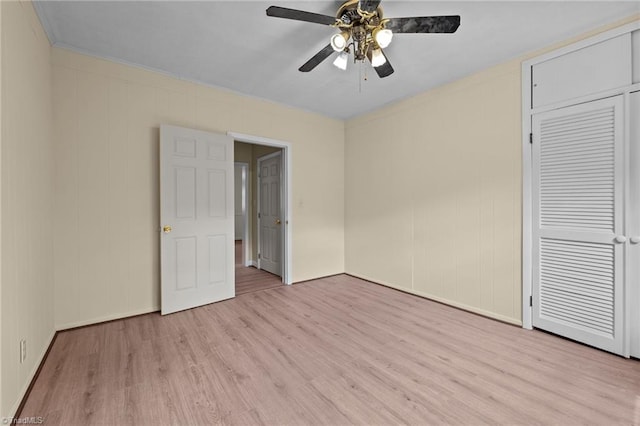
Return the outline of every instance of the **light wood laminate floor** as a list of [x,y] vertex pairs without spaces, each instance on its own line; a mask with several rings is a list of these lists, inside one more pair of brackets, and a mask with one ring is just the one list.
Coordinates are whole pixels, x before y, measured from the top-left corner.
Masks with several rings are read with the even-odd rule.
[[22,416],[44,416],[47,424],[75,425],[254,424],[285,425],[500,424],[568,425],[573,424],[632,424],[640,421],[640,362],[628,360],[538,331],[528,331],[344,275],[241,295],[234,299],[166,316],[151,314],[60,333],[27,402]]
[[235,290],[237,295],[283,286],[281,277],[253,267],[245,267],[242,263],[242,241],[235,241]]

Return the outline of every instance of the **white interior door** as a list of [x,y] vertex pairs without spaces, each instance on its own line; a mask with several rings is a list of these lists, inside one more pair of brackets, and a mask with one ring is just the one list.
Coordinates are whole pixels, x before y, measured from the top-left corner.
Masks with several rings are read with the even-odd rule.
[[259,253],[259,267],[279,276],[282,276],[282,228],[281,179],[282,153],[278,152],[258,159],[259,181],[259,230],[260,234]]
[[640,120],[636,119],[640,116],[640,91],[630,94],[630,114],[629,112],[631,130],[630,135],[630,165],[629,170],[630,176],[629,183],[630,205],[628,222],[629,228],[630,243],[628,256],[630,288],[630,295],[631,299],[628,304],[630,308],[630,327],[631,339],[630,356],[640,358]]
[[166,314],[234,297],[235,293],[234,274],[233,139],[225,135],[215,134],[183,128],[163,125],[160,131],[161,225],[163,229],[161,240],[161,314]]
[[538,114],[533,119],[533,325],[570,338],[619,354],[624,351],[624,251],[625,243],[623,218],[624,176],[623,139],[623,98],[619,96]]

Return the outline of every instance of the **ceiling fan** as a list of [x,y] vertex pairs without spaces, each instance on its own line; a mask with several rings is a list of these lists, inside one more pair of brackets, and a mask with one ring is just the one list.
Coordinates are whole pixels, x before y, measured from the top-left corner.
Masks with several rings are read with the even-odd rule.
[[350,52],[354,55],[354,62],[369,60],[379,77],[383,78],[392,74],[394,70],[382,49],[386,48],[390,43],[394,33],[454,33],[460,25],[460,16],[456,15],[448,16],[437,16],[394,18],[384,18],[382,9],[380,5],[381,0],[348,0],[340,6],[335,17],[321,14],[276,6],[270,6],[266,11],[267,16],[290,19],[332,26],[341,31],[332,36],[329,44],[322,49],[298,69],[302,72],[309,72],[336,51],[338,55],[333,64],[340,69],[346,70]]

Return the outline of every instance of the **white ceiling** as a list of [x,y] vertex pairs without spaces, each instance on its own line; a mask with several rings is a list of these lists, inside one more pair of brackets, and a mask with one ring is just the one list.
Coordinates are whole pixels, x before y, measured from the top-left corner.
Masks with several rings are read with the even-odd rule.
[[351,64],[346,72],[332,66],[333,56],[307,74],[296,70],[328,42],[335,29],[317,24],[267,17],[264,11],[272,4],[330,15],[335,14],[339,1],[236,1],[197,2],[175,1],[138,2],[122,1],[46,1],[37,3],[36,8],[52,44],[97,56],[150,68],[185,79],[199,82],[342,119],[350,118],[460,78],[531,51],[571,37],[640,11],[640,2],[588,1],[444,2],[383,0],[385,17],[444,15],[461,14],[461,26],[455,34],[399,34],[385,51],[396,72],[389,77],[380,80],[369,65]]

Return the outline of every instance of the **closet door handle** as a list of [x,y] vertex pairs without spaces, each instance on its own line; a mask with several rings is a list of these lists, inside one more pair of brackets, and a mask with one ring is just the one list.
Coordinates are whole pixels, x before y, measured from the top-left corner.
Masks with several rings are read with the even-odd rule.
[[621,236],[616,236],[614,240],[615,240],[616,243],[624,243],[628,240],[627,239],[625,236],[619,235]]
[[639,244],[640,242],[640,236],[633,236],[635,237],[631,237],[630,240],[631,244]]

